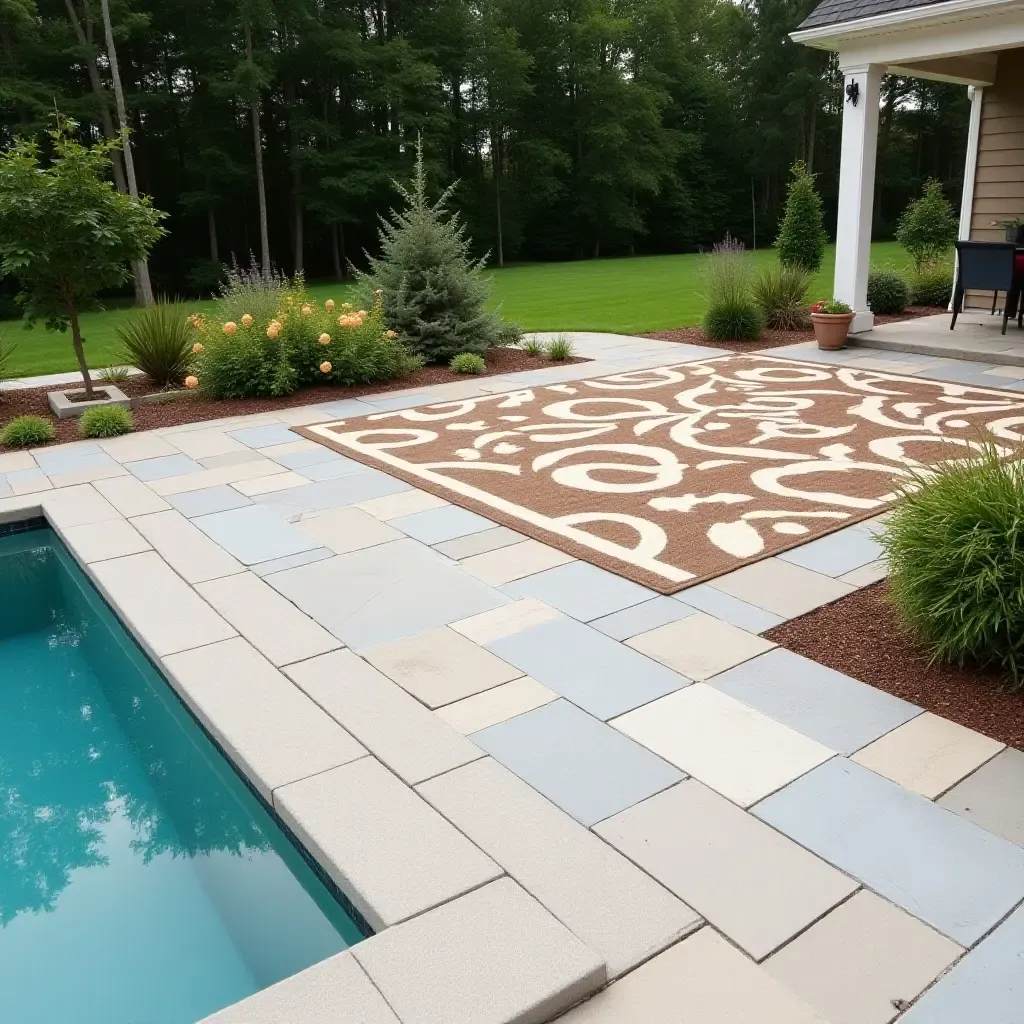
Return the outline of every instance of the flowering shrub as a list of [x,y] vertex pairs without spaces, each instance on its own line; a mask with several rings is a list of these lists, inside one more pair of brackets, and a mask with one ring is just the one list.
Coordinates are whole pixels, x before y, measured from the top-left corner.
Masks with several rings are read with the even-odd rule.
[[820,314],[833,315],[848,314],[852,312],[851,306],[839,300],[832,299],[830,300],[822,300],[810,306],[810,312],[813,314]]

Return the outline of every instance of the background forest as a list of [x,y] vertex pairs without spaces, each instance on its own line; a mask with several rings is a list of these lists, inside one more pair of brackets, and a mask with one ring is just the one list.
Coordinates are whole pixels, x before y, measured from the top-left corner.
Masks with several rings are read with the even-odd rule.
[[[423,133],[430,174],[438,186],[461,179],[452,204],[464,216],[478,252],[490,250],[492,263],[697,250],[729,232],[760,249],[775,239],[790,163],[803,158],[817,174],[830,232],[835,222],[842,81],[833,58],[787,39],[817,0],[209,0],[110,0],[140,190],[170,215],[150,263],[157,292],[206,293],[216,285],[221,262],[263,255],[259,175],[264,179],[266,243],[275,266],[317,277],[345,276],[348,259],[362,265],[364,248],[376,249],[377,217],[395,202],[392,177],[408,178],[417,131]],[[40,135],[55,107],[79,121],[85,139],[113,133],[117,119],[98,0],[0,0],[0,143],[20,134]],[[889,77],[884,86],[874,237],[890,237],[898,215],[931,175],[958,201],[969,106],[964,87]]]

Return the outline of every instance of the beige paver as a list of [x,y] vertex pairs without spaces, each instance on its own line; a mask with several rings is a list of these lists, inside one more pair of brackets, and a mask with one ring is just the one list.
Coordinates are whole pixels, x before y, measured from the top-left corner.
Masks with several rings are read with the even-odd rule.
[[884,559],[880,559],[857,568],[839,577],[839,581],[857,588],[863,587],[882,580],[888,576],[888,562]]
[[863,748],[851,757],[854,761],[931,799],[937,797],[1004,748],[1004,744],[929,712],[924,712]]
[[281,456],[316,450],[322,447],[315,442],[304,438],[299,438],[294,441],[273,445],[257,449],[260,455],[277,460]]
[[91,483],[105,479],[115,478],[127,475],[127,470],[119,464],[114,465],[70,470],[63,472],[53,472],[49,473],[49,479],[54,488],[64,488],[80,484]]
[[350,952],[345,952],[318,963],[204,1019],[199,1024],[297,1024],[339,1024],[339,1012],[344,1014],[344,1024],[400,1024],[399,1020]]
[[162,556],[168,564],[188,582],[194,584],[244,571],[244,566],[236,560],[179,512],[173,510],[132,518],[131,522]]
[[852,592],[854,587],[777,558],[767,558],[711,580],[711,586],[748,603],[786,617],[796,617]]
[[573,557],[538,541],[530,539],[464,559],[460,564],[470,574],[493,586],[499,586],[544,570],[573,561]]
[[478,644],[485,645],[534,627],[563,617],[561,612],[536,598],[524,598],[498,608],[452,623],[450,628]]
[[39,471],[38,475],[32,473],[28,479],[18,480],[19,479],[9,480],[9,485],[14,496],[24,496],[52,490],[54,485],[46,475]]
[[36,463],[30,451],[11,451],[13,452],[0,453],[0,473],[6,473],[38,468]]
[[507,720],[557,699],[559,694],[528,676],[523,676],[517,679],[437,709],[437,714],[459,732],[467,735]]
[[143,553],[95,563],[89,569],[104,594],[126,624],[156,656],[163,656],[224,640],[236,635],[235,630],[178,576],[156,552]]
[[612,720],[608,723],[737,804],[748,806],[832,757],[835,751],[794,731],[707,684],[696,683]]
[[601,986],[607,975],[601,959],[511,879],[500,879],[357,945],[352,953],[404,1024],[542,1024]]
[[208,469],[156,480],[150,483],[151,489],[163,496],[178,494],[280,473],[282,468],[272,460],[265,460],[254,462],[246,462],[214,469]]
[[245,445],[221,431],[209,429],[200,428],[192,430],[184,430],[170,435],[164,434],[164,438],[172,443],[176,449],[193,459],[206,458],[248,450]]
[[605,959],[611,977],[622,974],[687,934],[701,922],[697,914],[671,893],[497,762],[487,758],[446,773],[419,786],[420,793],[581,939]]
[[447,505],[449,502],[437,496],[418,489],[413,489],[356,503],[355,507],[373,516],[381,521],[385,521]]
[[381,673],[350,651],[337,651],[290,666],[285,670],[291,679],[408,784],[415,784],[483,756],[484,752]]
[[297,608],[259,577],[250,571],[198,584],[196,589],[232,626],[277,667],[306,659],[343,647],[340,641]]
[[275,790],[274,806],[322,867],[348,897],[375,931],[390,927],[501,876],[502,869],[414,791],[371,756]]
[[691,778],[594,826],[595,831],[691,906],[751,956],[759,961],[857,889],[857,883],[720,795]]
[[41,503],[51,523],[56,527],[61,529],[121,518],[116,509],[90,484],[84,484],[46,492],[41,498]]
[[561,1019],[558,1024],[830,1024],[827,1020],[709,928],[704,929],[656,957]]
[[523,673],[452,629],[441,627],[411,637],[363,650],[361,656],[431,709],[441,707],[520,677]]
[[119,557],[151,550],[151,546],[129,522],[120,519],[67,528],[63,531],[64,539],[72,548],[77,558],[82,562],[87,564],[105,559]]
[[347,507],[324,511],[304,518],[296,524],[300,529],[334,552],[341,554],[404,538],[404,534],[362,510]]
[[776,647],[774,643],[713,616],[698,613],[637,635],[626,641],[626,645],[693,679],[703,680]]
[[519,543],[526,539],[523,535],[503,526],[499,526],[435,545],[435,549],[450,558],[461,560],[480,554]]
[[278,787],[364,757],[366,750],[241,637],[165,657],[164,667],[202,721],[267,800]]
[[132,517],[150,514],[168,510],[171,506],[144,484],[133,476],[128,475],[95,482],[93,486],[123,516]]
[[862,890],[764,963],[765,970],[815,1008],[832,1024],[887,1024],[899,1014],[896,1003],[912,1000],[963,952],[958,945],[871,892]]
[[177,448],[161,437],[151,432],[129,433],[119,437],[101,440],[97,443],[110,457],[121,463],[131,462],[174,455],[179,453]]
[[293,471],[288,471],[236,482],[232,486],[244,495],[251,496],[307,485],[311,480]]

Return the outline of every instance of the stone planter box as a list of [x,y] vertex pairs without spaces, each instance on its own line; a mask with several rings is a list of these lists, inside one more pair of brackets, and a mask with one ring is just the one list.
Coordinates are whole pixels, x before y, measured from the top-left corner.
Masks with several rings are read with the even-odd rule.
[[91,408],[110,405],[115,405],[130,409],[131,404],[130,399],[120,389],[113,385],[101,385],[94,388],[96,394],[104,396],[91,401],[73,401],[72,397],[84,394],[84,388],[74,388],[61,391],[48,392],[47,398],[52,413],[59,419],[78,417]]

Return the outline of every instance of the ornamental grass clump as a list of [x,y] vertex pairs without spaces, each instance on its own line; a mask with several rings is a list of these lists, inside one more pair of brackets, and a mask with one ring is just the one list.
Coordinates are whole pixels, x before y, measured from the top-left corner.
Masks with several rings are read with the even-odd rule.
[[79,433],[84,438],[106,438],[113,437],[130,432],[133,428],[133,417],[130,411],[120,406],[111,405],[95,407],[84,412],[79,421]]
[[743,245],[727,235],[724,241],[715,245],[703,262],[702,271],[707,308],[702,324],[705,336],[712,341],[757,340],[764,324],[762,314],[752,295],[753,264]]
[[467,353],[469,352],[456,355],[449,364],[449,369],[456,373],[462,374],[473,375],[480,374],[484,372],[486,368],[486,363],[483,357],[475,353]]
[[179,387],[188,373],[193,357],[194,340],[183,308],[175,303],[161,302],[153,306],[134,313],[130,320],[116,328],[116,332],[121,345],[123,362],[142,370],[158,388]]
[[547,344],[547,354],[552,361],[563,361],[571,358],[574,352],[574,344],[570,338],[564,335],[559,335]]
[[762,270],[753,281],[752,292],[754,299],[761,311],[766,327],[776,330],[798,330],[808,327],[808,310],[807,295],[810,279],[807,273],[799,266],[776,263]]
[[987,441],[978,452],[964,459],[943,463],[904,489],[881,538],[890,562],[890,598],[910,628],[927,644],[934,660],[959,664],[970,662],[1002,671],[1013,690],[1024,689],[1024,461],[1024,447],[1007,456],[1007,450]]
[[30,415],[25,415],[14,418],[5,426],[0,434],[0,443],[6,447],[21,448],[44,444],[54,439],[55,433],[52,423],[43,417]]

